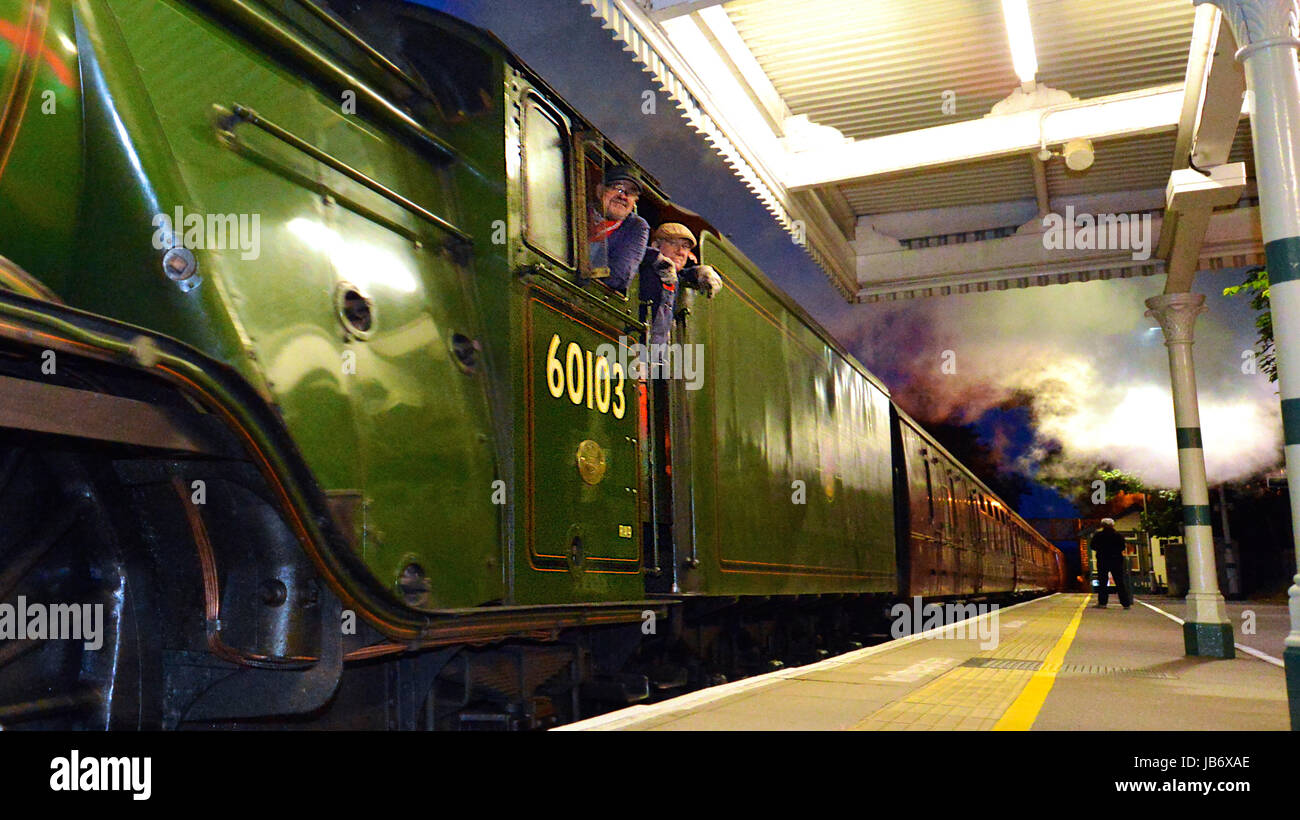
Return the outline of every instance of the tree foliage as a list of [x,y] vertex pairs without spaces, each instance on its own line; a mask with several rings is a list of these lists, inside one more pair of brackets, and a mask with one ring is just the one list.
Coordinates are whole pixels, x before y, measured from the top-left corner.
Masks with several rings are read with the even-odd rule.
[[[1141,527],[1153,536],[1170,537],[1182,535],[1182,511],[1180,491],[1152,488],[1144,484],[1141,479],[1105,463],[1099,463],[1091,469],[1062,476],[1040,477],[1041,482],[1050,486],[1072,501],[1084,518],[1114,517],[1135,504],[1142,504],[1146,508],[1141,514]],[[1101,503],[1095,503],[1099,489],[1103,489]],[[1102,488],[1097,488],[1096,481],[1104,482]]]
[[[1105,482],[1109,492],[1120,492],[1138,494],[1150,491],[1139,478],[1118,469],[1102,466],[1097,469],[1095,476]],[[1090,486],[1093,479],[1089,479]]]
[[1257,312],[1255,323],[1258,335],[1256,343],[1258,368],[1267,375],[1272,383],[1278,380],[1269,289],[1269,280],[1267,272],[1263,267],[1253,267],[1248,273],[1247,277],[1241,285],[1226,287],[1223,291],[1224,296],[1232,296],[1245,293],[1251,296],[1251,308]]
[[1183,532],[1182,504],[1180,490],[1154,490],[1147,495],[1147,509],[1141,516],[1143,529],[1154,536],[1165,537],[1181,536]]

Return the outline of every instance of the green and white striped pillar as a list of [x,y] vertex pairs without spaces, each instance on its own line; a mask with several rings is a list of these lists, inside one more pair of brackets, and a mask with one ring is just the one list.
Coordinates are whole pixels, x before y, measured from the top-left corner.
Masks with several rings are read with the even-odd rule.
[[1235,654],[1233,634],[1218,585],[1192,350],[1194,325],[1197,316],[1206,310],[1204,294],[1168,293],[1146,299],[1147,315],[1157,318],[1162,327],[1169,356],[1183,512],[1184,534],[1189,573],[1189,581],[1184,628],[1185,652],[1189,655],[1231,659]]
[[[1238,46],[1237,59],[1244,63],[1248,92],[1253,101],[1250,109],[1263,238],[1265,244],[1284,431],[1286,461],[1294,540],[1300,528],[1300,179],[1300,77],[1297,72],[1296,48],[1300,45],[1295,26],[1300,13],[1295,0],[1214,0],[1232,29]],[[1289,588],[1290,632],[1286,639],[1284,656],[1292,730],[1300,730],[1300,573]],[[1300,540],[1295,540],[1297,559],[1300,564]]]

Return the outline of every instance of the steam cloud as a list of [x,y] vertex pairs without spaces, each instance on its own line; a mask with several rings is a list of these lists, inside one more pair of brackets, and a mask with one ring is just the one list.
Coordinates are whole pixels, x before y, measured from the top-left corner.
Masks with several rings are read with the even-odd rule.
[[[1154,278],[1099,282],[859,306],[832,319],[832,331],[890,386],[900,406],[923,421],[971,424],[992,408],[1027,407],[1034,441],[1006,467],[1032,477],[1054,443],[1063,450],[1054,470],[1081,474],[1106,461],[1156,487],[1179,487],[1177,454],[1167,352],[1155,320],[1144,317],[1143,299],[1159,291],[1160,280]],[[1252,315],[1244,300],[1221,297],[1221,288],[1242,279],[1234,273],[1201,273],[1197,290],[1206,293],[1209,310],[1196,320],[1194,351],[1208,480],[1212,484],[1248,478],[1279,466],[1283,453],[1277,388],[1261,373],[1242,373],[1243,353],[1253,347]],[[942,373],[945,350],[955,353],[956,373]],[[1006,445],[994,438],[995,452]]]

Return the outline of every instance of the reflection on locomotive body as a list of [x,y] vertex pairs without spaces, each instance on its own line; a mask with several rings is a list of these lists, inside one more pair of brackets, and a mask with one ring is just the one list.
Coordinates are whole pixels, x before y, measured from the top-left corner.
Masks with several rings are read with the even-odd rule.
[[589,258],[587,214],[604,168],[637,164],[489,34],[419,5],[388,0],[0,0],[0,79],[0,365],[0,596],[51,605],[103,604],[102,647],[37,640],[0,648],[0,727],[17,728],[312,726],[400,728],[534,728],[845,650],[887,630],[888,606],[902,599],[1000,601],[1061,588],[1061,556],[890,401],[888,391],[704,218],[681,207],[642,169],[637,212],[651,225],[682,223],[723,282],[715,295],[680,287],[671,343],[689,354],[679,377],[645,378],[628,366],[647,337],[638,302],[606,286]]

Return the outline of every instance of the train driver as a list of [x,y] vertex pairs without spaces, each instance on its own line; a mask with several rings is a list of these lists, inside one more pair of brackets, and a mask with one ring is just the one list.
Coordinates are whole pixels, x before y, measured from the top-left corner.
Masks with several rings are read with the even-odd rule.
[[601,184],[596,187],[596,198],[588,212],[590,262],[593,274],[602,269],[608,271],[607,276],[598,279],[620,294],[626,294],[628,285],[644,254],[650,232],[648,223],[633,211],[642,190],[634,169],[625,165],[613,165],[606,170]]

